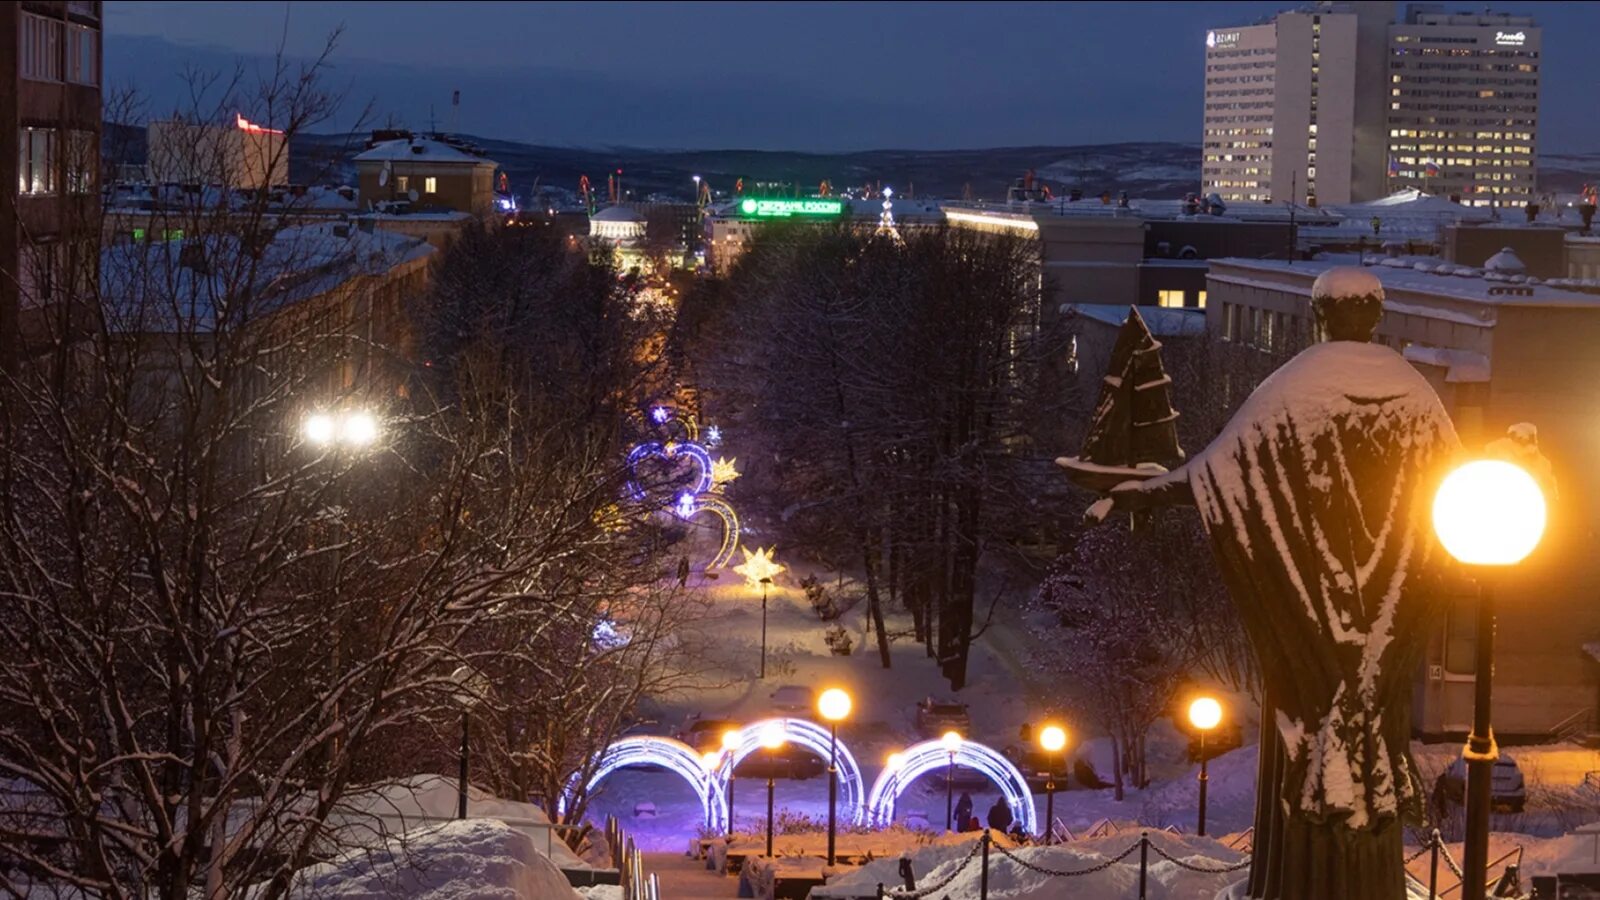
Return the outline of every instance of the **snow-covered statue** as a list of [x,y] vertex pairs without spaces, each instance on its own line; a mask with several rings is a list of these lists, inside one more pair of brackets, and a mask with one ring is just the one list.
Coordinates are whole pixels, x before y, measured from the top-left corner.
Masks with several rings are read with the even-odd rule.
[[1262,730],[1255,840],[1249,897],[1288,900],[1377,900],[1403,897],[1402,822],[1419,809],[1419,781],[1409,755],[1411,682],[1441,595],[1435,577],[1444,552],[1436,550],[1428,512],[1434,488],[1459,444],[1452,423],[1433,389],[1396,351],[1370,342],[1382,315],[1383,286],[1368,270],[1338,267],[1318,277],[1311,298],[1321,342],[1303,351],[1262,383],[1208,448],[1169,473],[1123,481],[1089,511],[1091,519],[1161,504],[1193,503],[1199,511],[1263,672]]

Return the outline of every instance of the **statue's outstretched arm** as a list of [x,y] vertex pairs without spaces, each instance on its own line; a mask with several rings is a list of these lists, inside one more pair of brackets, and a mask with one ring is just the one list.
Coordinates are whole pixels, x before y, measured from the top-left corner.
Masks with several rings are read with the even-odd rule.
[[1085,521],[1096,525],[1113,513],[1128,513],[1159,506],[1195,505],[1196,501],[1186,465],[1172,471],[1146,480],[1132,480],[1116,485],[1109,494],[1092,504],[1085,513]]

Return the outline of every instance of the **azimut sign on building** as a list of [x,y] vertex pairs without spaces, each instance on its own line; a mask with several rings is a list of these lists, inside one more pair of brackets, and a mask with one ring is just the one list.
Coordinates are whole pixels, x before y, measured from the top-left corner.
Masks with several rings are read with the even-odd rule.
[[1496,31],[1494,43],[1499,46],[1510,46],[1519,47],[1524,45],[1526,41],[1526,33],[1520,30],[1515,32]]
[[1238,42],[1241,35],[1239,31],[1228,31],[1224,32],[1212,31],[1208,31],[1206,38],[1206,46],[1210,48],[1230,46]]

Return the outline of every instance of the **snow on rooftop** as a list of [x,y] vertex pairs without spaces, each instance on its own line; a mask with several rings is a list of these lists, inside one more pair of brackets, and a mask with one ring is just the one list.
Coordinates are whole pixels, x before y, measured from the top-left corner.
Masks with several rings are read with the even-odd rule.
[[[1497,307],[1515,307],[1600,308],[1600,297],[1564,289],[1553,282],[1530,280],[1519,283],[1487,277],[1482,270],[1432,258],[1413,259],[1404,257],[1374,258],[1368,256],[1363,269],[1376,277],[1386,291],[1386,307],[1396,307],[1394,293],[1421,294]],[[1363,262],[1354,254],[1328,254],[1315,260],[1303,261],[1265,260],[1233,257],[1213,259],[1209,278],[1227,283],[1239,280],[1238,271],[1287,276],[1295,281],[1273,285],[1279,289],[1308,294],[1310,285],[1296,289],[1300,279],[1314,279],[1331,269]]]
[[[1204,335],[1206,326],[1204,310],[1142,306],[1138,310],[1153,335],[1160,337],[1179,337]],[[1127,321],[1129,306],[1122,304],[1094,304],[1068,303],[1061,307],[1061,312],[1071,312],[1110,326],[1119,328]]]
[[1491,367],[1489,360],[1483,355],[1472,351],[1410,344],[1403,349],[1403,357],[1410,362],[1446,369],[1446,383],[1486,383],[1490,381]]
[[412,137],[381,142],[354,157],[356,162],[426,162],[452,164],[495,165],[494,161],[471,154],[441,141],[420,137]]

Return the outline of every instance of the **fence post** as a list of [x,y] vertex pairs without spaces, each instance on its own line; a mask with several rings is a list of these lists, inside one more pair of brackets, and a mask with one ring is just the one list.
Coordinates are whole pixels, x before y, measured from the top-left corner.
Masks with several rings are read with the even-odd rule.
[[1433,900],[1437,897],[1436,893],[1440,846],[1440,833],[1436,827],[1432,832],[1430,840],[1431,848],[1431,853],[1429,881],[1429,900]]
[[980,877],[980,900],[988,900],[989,851],[991,838],[989,829],[985,828],[981,838],[981,857],[982,867]]
[[1140,845],[1140,862],[1138,900],[1147,900],[1147,886],[1148,852],[1149,843],[1148,832],[1141,832]]

